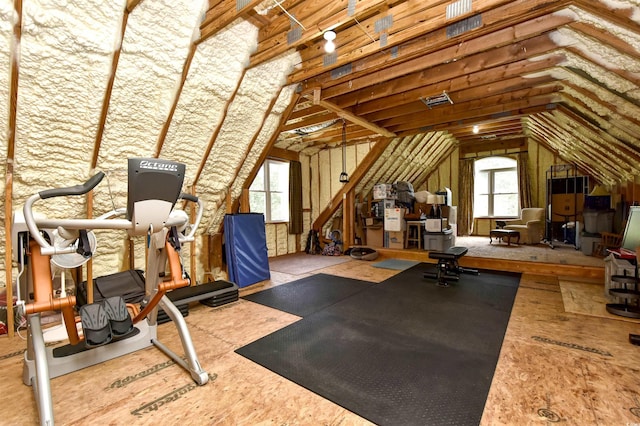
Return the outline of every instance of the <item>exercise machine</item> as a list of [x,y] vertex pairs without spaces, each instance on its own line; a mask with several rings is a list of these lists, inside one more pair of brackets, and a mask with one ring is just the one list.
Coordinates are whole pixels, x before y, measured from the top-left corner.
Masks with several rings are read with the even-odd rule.
[[436,272],[425,272],[422,277],[429,279],[436,279],[439,286],[445,287],[449,286],[449,281],[458,281],[460,273],[479,274],[478,270],[474,269],[459,267],[458,259],[467,254],[469,248],[458,246],[453,246],[444,251],[438,252],[433,251],[429,252],[429,259],[437,259]]
[[[197,385],[207,384],[209,375],[200,366],[187,325],[179,310],[166,294],[172,290],[189,287],[190,281],[182,267],[179,253],[182,244],[193,240],[203,212],[203,204],[197,197],[181,192],[185,171],[184,164],[159,159],[134,158],[128,160],[128,188],[126,208],[116,209],[96,218],[70,219],[53,219],[34,213],[33,205],[57,197],[72,197],[87,194],[103,180],[104,173],[100,172],[81,185],[40,191],[27,199],[22,212],[14,212],[12,235],[15,246],[13,251],[20,270],[17,280],[18,310],[27,319],[27,345],[23,365],[23,382],[33,387],[41,424],[52,426],[54,419],[50,379],[82,369],[153,345],[188,372]],[[145,274],[145,298],[139,306],[126,303],[121,296],[111,297],[77,307],[74,294],[56,298],[52,276],[52,265],[77,266],[92,257],[96,246],[92,230],[122,230],[133,236],[147,236],[147,260]],[[49,311],[61,312],[69,343],[59,347],[46,347],[40,315]],[[157,339],[157,318],[159,306],[175,324],[185,355],[179,356]],[[174,208],[179,200],[197,204],[194,222],[190,225],[188,213]]]

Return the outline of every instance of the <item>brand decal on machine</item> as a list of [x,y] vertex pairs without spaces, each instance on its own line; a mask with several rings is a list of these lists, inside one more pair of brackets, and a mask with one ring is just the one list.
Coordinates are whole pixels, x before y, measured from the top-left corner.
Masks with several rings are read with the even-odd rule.
[[156,161],[142,160],[139,165],[141,169],[159,170],[177,172],[178,168],[177,164],[161,162],[160,161]]

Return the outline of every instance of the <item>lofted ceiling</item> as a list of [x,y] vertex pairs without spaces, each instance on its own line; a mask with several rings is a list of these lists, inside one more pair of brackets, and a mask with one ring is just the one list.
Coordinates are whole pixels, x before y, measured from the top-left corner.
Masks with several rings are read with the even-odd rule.
[[[292,49],[299,51],[301,62],[286,80],[297,87],[296,105],[280,128],[275,147],[301,152],[312,152],[341,144],[343,119],[347,122],[346,139],[348,144],[437,132],[439,139],[461,147],[504,146],[529,137],[609,186],[640,175],[640,3],[636,0],[617,1],[505,0],[413,1],[352,0],[348,1],[292,1],[272,2],[213,0],[201,28],[204,36],[220,27],[218,16],[238,6],[239,15],[259,26],[258,45],[250,60],[253,67]],[[335,53],[325,54],[323,34],[328,29],[337,33]],[[445,97],[445,103],[429,107],[424,100]],[[424,143],[433,143],[433,136],[423,137]],[[417,145],[415,152],[426,149]]]
[[[344,140],[351,151],[360,153],[348,185],[357,194],[367,194],[375,182],[408,181],[419,187],[457,148],[461,154],[520,147],[532,140],[609,187],[640,177],[640,0],[468,0],[448,1],[386,0],[116,0],[0,0],[0,122],[4,123],[0,146],[6,154],[4,226],[0,236],[7,240],[9,216],[36,189],[78,184],[99,170],[110,172],[109,189],[96,190],[95,211],[103,211],[127,196],[125,158],[154,155],[186,163],[185,187],[203,199],[208,207],[202,220],[205,235],[220,232],[225,212],[237,210],[239,200],[265,158],[274,152],[296,155],[334,154]],[[324,210],[335,208],[339,190],[333,185],[313,207],[312,220],[327,219]],[[324,52],[324,34],[329,29],[337,34],[334,53]],[[74,206],[65,204],[58,209],[68,215]],[[121,249],[116,241],[109,249],[116,254]]]
[[[534,142],[608,187],[640,178],[640,0],[428,0],[0,0],[0,148],[7,156],[0,177],[5,181],[0,236],[6,243],[0,265],[10,282],[11,216],[34,191],[84,182],[99,170],[107,172],[108,180],[92,191],[91,200],[75,200],[46,207],[61,217],[76,217],[90,206],[96,215],[127,203],[127,157],[162,157],[186,164],[185,189],[201,198],[206,206],[200,231],[203,236],[220,233],[226,212],[236,211],[246,189],[267,156],[284,154],[307,161],[315,179],[336,164],[342,144],[351,154],[350,183],[312,183],[306,222],[317,229],[334,214],[343,199],[339,193],[368,194],[374,183],[405,180],[420,188],[455,151],[461,156],[503,149],[515,150]],[[124,263],[121,238],[103,238],[101,269],[112,272]],[[324,34],[329,29],[337,34],[334,53],[324,52]],[[207,259],[197,258],[205,271]]]

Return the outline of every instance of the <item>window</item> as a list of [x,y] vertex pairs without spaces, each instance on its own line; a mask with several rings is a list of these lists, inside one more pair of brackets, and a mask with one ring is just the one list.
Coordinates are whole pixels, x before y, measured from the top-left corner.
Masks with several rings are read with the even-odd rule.
[[249,189],[250,193],[250,208],[252,212],[264,213],[266,222],[289,222],[289,162],[267,159],[260,169]]
[[518,217],[519,213],[517,163],[514,159],[503,157],[490,157],[475,161],[474,190],[474,217]]

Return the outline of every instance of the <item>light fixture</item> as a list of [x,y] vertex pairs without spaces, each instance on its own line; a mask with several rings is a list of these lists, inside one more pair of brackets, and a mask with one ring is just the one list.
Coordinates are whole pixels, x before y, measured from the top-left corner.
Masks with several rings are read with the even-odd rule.
[[349,178],[348,174],[346,171],[346,142],[347,144],[346,137],[346,122],[343,118],[342,133],[342,172],[340,175],[339,181],[342,183],[349,183]]
[[473,128],[473,133],[475,134],[479,133],[479,129],[478,125],[474,125]]
[[333,30],[329,30],[325,32],[323,36],[326,41],[324,47],[325,52],[328,53],[333,53],[335,50],[335,43],[332,41],[336,39],[336,34]]

